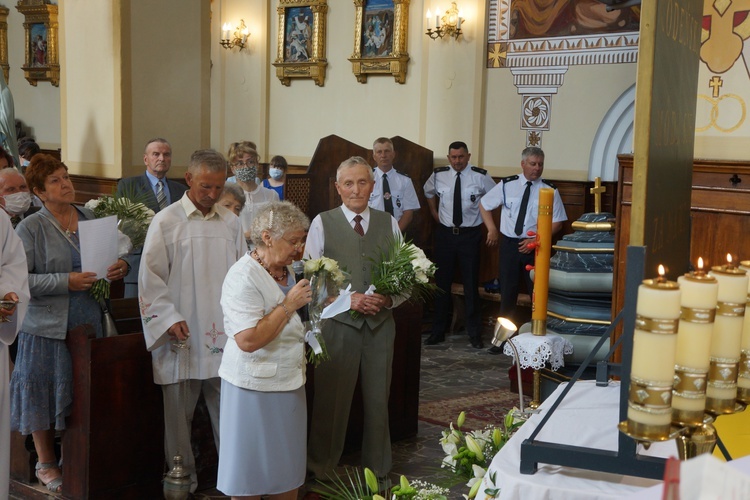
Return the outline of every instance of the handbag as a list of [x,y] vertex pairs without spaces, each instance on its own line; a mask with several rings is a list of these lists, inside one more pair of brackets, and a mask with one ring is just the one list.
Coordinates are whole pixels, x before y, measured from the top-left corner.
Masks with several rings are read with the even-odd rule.
[[117,336],[118,334],[116,324],[106,304],[105,300],[101,299],[99,302],[102,312],[102,333],[105,338]]

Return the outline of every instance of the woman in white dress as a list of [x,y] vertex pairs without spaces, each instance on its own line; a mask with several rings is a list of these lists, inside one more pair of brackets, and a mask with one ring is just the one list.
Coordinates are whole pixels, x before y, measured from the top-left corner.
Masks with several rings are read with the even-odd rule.
[[222,378],[219,465],[217,488],[233,498],[260,499],[263,494],[274,500],[296,500],[298,488],[305,482],[307,413],[304,384],[305,378],[304,326],[296,311],[311,301],[310,281],[304,279],[297,283],[289,266],[301,257],[310,220],[295,206],[288,202],[273,202],[262,208],[254,219],[250,234],[257,246],[230,268],[223,285],[221,303],[225,319],[224,324],[227,341],[218,374]]

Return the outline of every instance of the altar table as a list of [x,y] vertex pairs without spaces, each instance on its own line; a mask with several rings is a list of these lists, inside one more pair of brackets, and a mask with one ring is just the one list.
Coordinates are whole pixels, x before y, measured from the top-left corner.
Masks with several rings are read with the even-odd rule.
[[[588,500],[621,498],[660,483],[654,480],[540,463],[538,471],[532,475],[520,474],[520,453],[521,443],[528,438],[567,384],[561,384],[538,408],[539,412],[533,415],[506,444],[494,458],[480,488],[476,498],[480,500],[490,500],[483,492],[488,488],[499,488],[498,500]],[[620,387],[619,382],[610,382],[609,387],[597,387],[594,381],[578,381],[571,390],[535,439],[540,441],[610,450],[617,450]],[[639,446],[638,454],[663,457],[676,456],[677,450],[674,440],[653,444],[648,451]],[[490,482],[494,475],[495,483]]]

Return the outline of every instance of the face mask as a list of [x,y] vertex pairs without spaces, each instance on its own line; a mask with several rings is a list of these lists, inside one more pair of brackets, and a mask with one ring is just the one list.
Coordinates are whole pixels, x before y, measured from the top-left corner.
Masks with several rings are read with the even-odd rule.
[[245,182],[251,182],[256,179],[257,171],[257,167],[254,166],[250,167],[239,167],[235,168],[235,175],[238,181]]
[[21,161],[21,166],[23,167],[27,167],[30,163],[30,161],[26,159],[22,158]]
[[269,168],[269,174],[272,179],[276,180],[280,180],[283,176],[284,173],[282,169],[274,167],[270,167],[272,168]]
[[31,197],[29,192],[19,192],[4,196],[5,204],[5,210],[9,213],[16,215],[24,214],[29,209],[31,202]]

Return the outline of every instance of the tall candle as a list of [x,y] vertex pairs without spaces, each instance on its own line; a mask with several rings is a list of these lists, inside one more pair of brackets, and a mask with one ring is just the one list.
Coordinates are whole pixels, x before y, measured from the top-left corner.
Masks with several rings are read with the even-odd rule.
[[431,28],[432,19],[432,15],[429,9],[428,10],[426,14],[427,22],[427,29],[430,30]]
[[714,266],[710,272],[717,280],[719,284],[717,310],[710,348],[710,363],[706,407],[709,412],[718,414],[734,412],[737,393],[737,373],[739,365],[741,349],[741,341],[748,287],[748,278],[746,272],[731,264],[731,256],[727,256],[729,263],[723,266]]
[[678,322],[680,315],[680,289],[678,283],[666,280],[663,276],[663,267],[660,265],[660,278],[643,280],[638,290],[636,310],[637,315],[633,343],[633,351],[628,409],[628,430],[631,435],[654,439],[668,437],[671,421],[671,403]]
[[672,420],[678,424],[696,426],[703,422],[706,399],[706,387],[709,364],[709,354],[718,293],[718,281],[703,271],[702,259],[699,259],[698,270],[687,274],[678,278],[681,294],[681,315],[679,323],[675,360],[675,375],[672,402]]
[[[750,314],[748,314],[746,308],[746,313],[744,317],[742,337],[741,338],[741,350],[739,371],[738,378],[738,390],[737,399],[750,404]],[[750,273],[750,261],[741,261],[740,268]],[[747,304],[750,304],[750,284],[748,285]]]
[[541,188],[539,194],[537,228],[537,239],[535,251],[534,280],[532,310],[532,334],[537,335],[546,335],[547,307],[548,303],[550,264],[552,231],[552,208],[554,200],[554,189],[548,188]]

